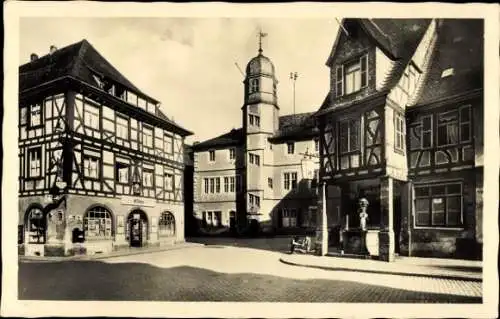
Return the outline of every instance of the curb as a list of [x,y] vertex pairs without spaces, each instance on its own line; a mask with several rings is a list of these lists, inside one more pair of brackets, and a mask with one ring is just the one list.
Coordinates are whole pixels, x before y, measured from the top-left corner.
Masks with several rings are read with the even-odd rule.
[[83,255],[62,257],[45,257],[23,256],[19,256],[18,260],[21,262],[24,261],[54,262],[65,261],[85,261],[105,259],[126,256],[148,254],[162,252],[167,251],[200,247],[204,246],[203,244],[193,243],[188,243],[190,244],[185,244],[177,246],[164,247],[163,249],[148,249],[132,251],[124,251],[113,254]]
[[378,274],[396,275],[403,276],[415,277],[432,278],[438,279],[457,280],[477,282],[482,282],[482,278],[475,278],[465,275],[456,275],[434,274],[428,274],[416,273],[404,272],[388,271],[380,270],[362,269],[358,269],[343,267],[334,267],[315,265],[311,265],[305,264],[289,261],[281,257],[280,256],[279,261],[284,264],[293,266],[325,270],[330,271],[341,271],[358,272]]

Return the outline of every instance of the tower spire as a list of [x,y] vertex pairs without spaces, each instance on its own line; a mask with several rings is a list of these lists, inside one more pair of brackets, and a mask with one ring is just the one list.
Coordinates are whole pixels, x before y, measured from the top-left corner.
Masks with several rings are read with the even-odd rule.
[[259,39],[259,51],[258,49],[259,54],[262,54],[263,50],[262,49],[262,38],[267,36],[268,34],[263,32],[261,28],[260,27],[258,35]]

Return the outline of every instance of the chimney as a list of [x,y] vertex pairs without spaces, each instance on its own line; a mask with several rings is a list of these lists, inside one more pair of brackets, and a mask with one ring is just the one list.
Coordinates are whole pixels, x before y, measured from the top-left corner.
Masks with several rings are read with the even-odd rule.
[[50,54],[53,54],[56,50],[57,52],[57,47],[55,45],[51,45],[50,48]]
[[38,59],[38,55],[34,53],[33,52],[30,56],[30,61],[32,62]]

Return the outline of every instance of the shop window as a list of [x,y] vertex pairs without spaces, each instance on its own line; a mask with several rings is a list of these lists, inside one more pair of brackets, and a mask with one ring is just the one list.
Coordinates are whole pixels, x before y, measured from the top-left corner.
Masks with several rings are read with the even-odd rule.
[[108,210],[103,207],[98,206],[91,209],[87,212],[84,218],[84,231],[85,239],[88,240],[111,239],[112,235],[112,219],[111,214]]
[[415,210],[416,208],[415,222],[416,226],[425,227],[461,227],[463,218],[462,191],[462,187],[461,183],[452,183],[448,184],[433,185],[415,186]]
[[45,243],[46,229],[46,220],[41,209],[39,208],[31,208],[28,213],[27,220],[27,231],[28,235],[27,242],[33,244],[41,244]]
[[169,212],[163,212],[160,216],[159,220],[158,231],[160,236],[164,237],[168,237],[175,236],[175,218],[173,214]]

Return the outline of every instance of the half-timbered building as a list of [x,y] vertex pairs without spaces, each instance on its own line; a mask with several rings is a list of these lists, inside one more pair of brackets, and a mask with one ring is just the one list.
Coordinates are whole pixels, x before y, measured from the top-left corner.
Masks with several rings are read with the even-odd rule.
[[[327,62],[331,72],[330,90],[324,103],[316,114],[320,133],[320,182],[326,186],[325,198],[320,198],[319,207],[325,207],[330,244],[345,253],[378,255],[380,259],[390,261],[398,254],[417,256],[447,256],[479,258],[482,239],[482,231],[483,59],[483,20],[399,19],[344,19]],[[362,197],[369,200],[367,230],[360,230],[359,201]],[[319,230],[318,239],[324,234]]]
[[184,138],[191,133],[168,118],[160,109],[160,102],[142,92],[128,80],[88,43],[84,40],[60,49],[51,46],[50,53],[40,57],[33,53],[29,62],[19,67],[19,243],[25,255],[66,255],[85,252],[90,254],[110,251],[123,246],[135,246],[171,244],[184,240],[183,205]]

